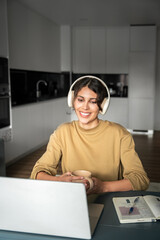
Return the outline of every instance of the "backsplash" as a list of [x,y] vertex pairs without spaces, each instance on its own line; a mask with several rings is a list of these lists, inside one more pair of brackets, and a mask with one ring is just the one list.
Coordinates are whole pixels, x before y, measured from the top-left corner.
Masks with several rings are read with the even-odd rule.
[[70,76],[69,72],[56,73],[52,73],[35,71],[20,70],[14,69],[10,69],[11,91],[11,96],[12,106],[22,105],[24,104],[47,100],[49,99],[63,97],[67,96],[69,90],[70,82]]
[[[32,103],[40,101],[44,101],[50,99],[58,98],[67,96],[69,90],[70,84],[70,72],[52,73],[48,72],[30,71],[26,70],[10,69],[11,93],[11,98],[12,106],[24,105],[25,104]],[[71,80],[72,83],[78,78],[85,75],[93,75],[98,77],[104,81],[107,85],[109,89],[111,97],[128,97],[128,74],[78,74],[72,73]]]
[[72,82],[73,82],[78,78],[85,75],[93,75],[103,80],[107,85],[109,89],[111,97],[128,97],[128,74],[77,74],[73,73],[72,76]]

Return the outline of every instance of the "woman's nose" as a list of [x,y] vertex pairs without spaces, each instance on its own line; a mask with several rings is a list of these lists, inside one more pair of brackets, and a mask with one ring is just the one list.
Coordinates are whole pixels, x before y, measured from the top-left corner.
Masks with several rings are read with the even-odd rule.
[[89,105],[87,101],[84,101],[83,103],[83,107],[84,109],[88,109],[89,107]]

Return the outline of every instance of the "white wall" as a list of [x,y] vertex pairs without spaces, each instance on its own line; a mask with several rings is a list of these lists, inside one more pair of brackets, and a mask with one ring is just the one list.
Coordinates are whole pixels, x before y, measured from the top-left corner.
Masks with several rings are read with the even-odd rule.
[[156,86],[155,93],[156,91],[155,102],[155,124],[154,129],[156,130],[160,130],[160,27],[158,27],[157,30],[157,57],[156,62],[157,60],[156,69]]
[[11,68],[23,69],[44,71],[55,72],[60,72],[60,27],[48,19],[38,14],[15,0],[8,0],[8,20],[9,42],[10,64]]

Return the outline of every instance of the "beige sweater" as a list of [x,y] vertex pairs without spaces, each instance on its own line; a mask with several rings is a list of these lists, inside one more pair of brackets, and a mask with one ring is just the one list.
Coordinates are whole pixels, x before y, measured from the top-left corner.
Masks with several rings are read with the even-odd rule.
[[149,183],[149,180],[138,156],[134,148],[134,142],[132,137],[128,131],[118,124],[112,122],[100,120],[99,125],[93,129],[85,130],[79,126],[78,121],[62,124],[57,129],[51,136],[46,151],[43,155],[37,162],[34,167],[31,176],[31,178],[35,179],[38,172],[43,171],[51,175],[56,175],[58,162],[61,160],[62,168],[63,173],[79,169],[83,169],[91,171],[92,175],[104,181],[112,181],[125,178],[130,180],[134,190],[143,190],[147,188]]

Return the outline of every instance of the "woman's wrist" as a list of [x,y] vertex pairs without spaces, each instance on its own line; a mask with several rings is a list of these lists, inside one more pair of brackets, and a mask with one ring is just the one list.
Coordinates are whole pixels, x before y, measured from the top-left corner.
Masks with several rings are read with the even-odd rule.
[[109,192],[124,191],[128,191],[133,190],[133,188],[129,180],[128,179],[125,179],[121,180],[114,181],[102,182],[104,183],[103,186],[103,192]]
[[41,172],[37,173],[36,179],[39,180],[45,180],[58,181],[58,177],[57,176],[53,176],[45,172]]

